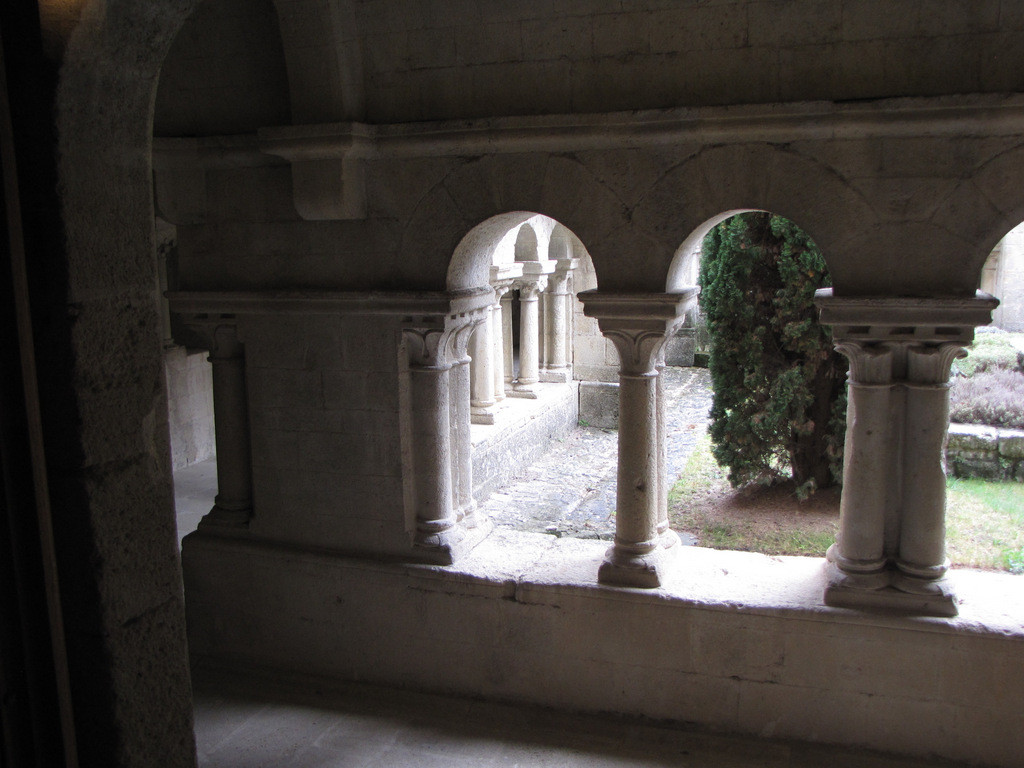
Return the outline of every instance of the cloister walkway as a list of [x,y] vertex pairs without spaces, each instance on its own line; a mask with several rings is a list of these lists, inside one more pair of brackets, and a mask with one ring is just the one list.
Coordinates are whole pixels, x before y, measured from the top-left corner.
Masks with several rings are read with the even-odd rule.
[[[582,425],[563,440],[554,442],[541,458],[522,470],[514,480],[493,493],[481,506],[481,511],[499,527],[583,538],[613,539],[615,524],[617,431]],[[707,369],[668,367],[665,372],[667,447],[667,469],[671,484],[678,477],[695,445],[705,435],[711,399],[710,377]],[[195,529],[199,521],[211,508],[216,491],[216,461],[211,459],[175,472],[175,491],[179,540]],[[680,534],[687,544],[687,534]]]
[[[499,527],[583,538],[612,539],[615,531],[617,431],[582,425],[563,440],[554,442],[540,459],[524,469],[514,481],[495,492],[481,506],[482,512]],[[710,376],[707,369],[668,367],[665,372],[667,447],[667,470],[670,486],[680,474],[691,452],[706,432],[711,398]],[[688,534],[681,534],[685,544]]]

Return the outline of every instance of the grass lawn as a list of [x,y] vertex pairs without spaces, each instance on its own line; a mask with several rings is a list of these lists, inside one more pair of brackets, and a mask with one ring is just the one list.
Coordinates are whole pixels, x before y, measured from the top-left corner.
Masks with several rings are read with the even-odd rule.
[[[839,493],[835,489],[819,492],[803,503],[796,499],[790,486],[733,490],[726,479],[726,471],[718,466],[710,452],[710,438],[705,437],[690,457],[680,479],[670,492],[669,511],[673,529],[694,534],[699,546],[760,552],[767,554],[821,556],[835,539],[839,516]],[[1024,484],[949,479],[947,500],[947,553],[953,565],[1024,572]]]

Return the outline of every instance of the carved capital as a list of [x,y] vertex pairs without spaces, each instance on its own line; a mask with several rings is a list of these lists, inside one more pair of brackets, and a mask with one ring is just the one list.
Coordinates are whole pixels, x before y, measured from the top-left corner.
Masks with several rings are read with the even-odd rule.
[[891,345],[868,343],[846,340],[835,344],[836,350],[847,358],[850,364],[850,381],[859,384],[889,384],[893,381],[894,361],[894,350]]
[[520,279],[515,282],[515,286],[520,290],[520,301],[529,301],[536,300],[541,292],[546,288],[548,279],[546,275],[541,277],[525,278]]
[[448,314],[440,315],[410,316],[403,320],[402,337],[409,365],[414,367],[447,368],[468,360],[468,344],[474,328],[484,321],[491,309],[494,293],[489,290],[452,295]]
[[949,381],[953,360],[967,356],[967,352],[963,345],[956,343],[945,343],[936,345],[910,345],[907,349],[907,381],[913,383],[931,385],[945,385]]
[[495,305],[500,306],[501,301],[514,286],[514,279],[505,279],[492,283],[492,287],[495,292]]
[[431,368],[445,368],[450,366],[450,362],[444,357],[445,337],[445,329],[441,327],[406,327],[401,330],[402,340],[410,367]]
[[627,329],[621,328],[605,330],[602,324],[603,333],[615,346],[620,358],[620,373],[635,376],[653,374],[658,366],[658,362],[666,342],[671,334],[665,331]]
[[667,294],[613,294],[588,291],[577,294],[584,304],[584,314],[597,319],[601,330],[613,343],[619,353],[623,373],[630,375],[643,375],[654,371],[666,340],[684,323],[687,312],[694,305],[699,291],[698,287],[690,287],[679,293]]

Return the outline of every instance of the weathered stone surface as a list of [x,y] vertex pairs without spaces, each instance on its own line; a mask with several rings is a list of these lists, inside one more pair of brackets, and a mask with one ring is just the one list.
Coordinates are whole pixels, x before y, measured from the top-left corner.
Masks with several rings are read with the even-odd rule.
[[995,451],[998,445],[999,431],[995,428],[981,425],[961,424],[950,424],[947,441],[948,450],[960,452],[965,451],[982,452]]
[[977,478],[993,480],[1003,480],[1003,470],[998,460],[994,456],[990,459],[976,458],[965,458],[957,457],[951,462],[954,476],[962,478]]
[[618,383],[585,381],[580,383],[580,423],[584,426],[615,429],[618,425]]
[[1017,460],[1024,459],[1024,431],[1020,430],[1004,430],[999,431],[998,442],[998,451],[1001,457]]

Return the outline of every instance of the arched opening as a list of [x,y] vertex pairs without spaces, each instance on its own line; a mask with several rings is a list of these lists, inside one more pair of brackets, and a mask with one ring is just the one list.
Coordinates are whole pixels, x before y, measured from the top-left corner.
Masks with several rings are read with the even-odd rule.
[[[469,343],[474,498],[480,502],[524,472],[556,440],[564,439],[577,425],[585,378],[606,364],[604,342],[591,319],[583,318],[581,305],[576,295],[581,286],[596,287],[596,274],[590,257],[579,238],[563,225],[548,216],[517,211],[488,219],[465,236],[456,250],[448,271],[449,283],[469,291],[472,280],[484,281],[495,297],[490,314],[476,326]],[[596,333],[600,346],[592,344]]]
[[1024,573],[1024,520],[1020,513],[1024,499],[1024,457],[1014,444],[1024,425],[1024,223],[1010,230],[994,247],[984,264],[979,279],[979,289],[1000,299],[1000,305],[992,312],[992,325],[978,328],[973,343],[967,347],[965,357],[954,362],[950,393],[950,426],[945,450],[946,470],[949,478],[947,516],[949,557],[953,563]]
[[845,422],[845,361],[833,348],[831,334],[816,321],[815,290],[832,285],[823,256],[809,236],[787,219],[761,211],[730,211],[706,221],[678,249],[670,271],[669,285],[700,284],[700,309],[682,332],[707,329],[710,375],[704,380],[712,398],[706,437],[699,440],[683,466],[675,491],[673,524],[678,531],[692,534],[698,544],[727,549],[752,549],[770,554],[823,555],[836,534],[838,513],[838,493],[820,494],[804,505],[797,500],[840,481]]

